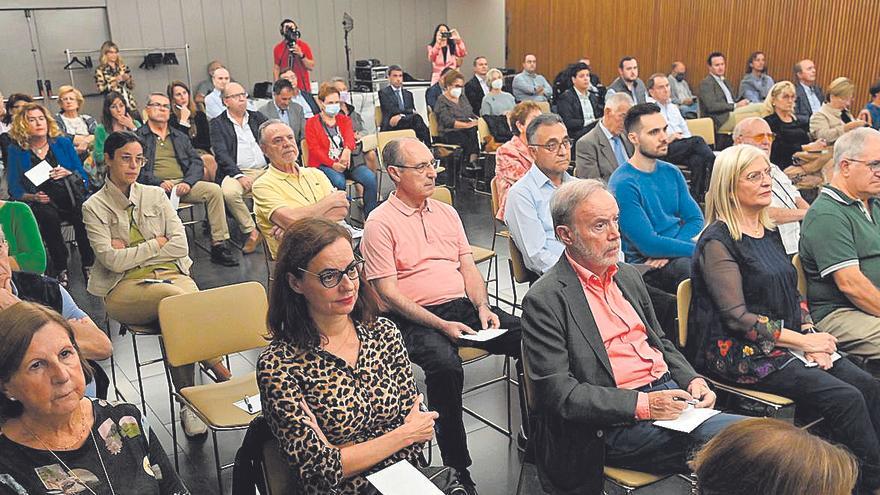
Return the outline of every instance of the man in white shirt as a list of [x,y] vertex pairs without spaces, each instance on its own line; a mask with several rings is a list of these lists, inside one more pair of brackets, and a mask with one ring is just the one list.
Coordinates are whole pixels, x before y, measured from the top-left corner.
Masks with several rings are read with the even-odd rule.
[[661,73],[655,73],[647,80],[648,102],[657,104],[668,125],[667,136],[669,143],[666,159],[673,164],[685,166],[691,173],[690,193],[700,203],[705,194],[715,157],[713,152],[702,137],[692,135],[677,105],[672,102],[670,84],[667,76]]
[[212,77],[213,91],[205,96],[205,111],[208,119],[212,119],[224,112],[225,108],[222,101],[221,93],[230,81],[230,73],[225,67],[220,67],[215,69]]
[[[802,198],[798,190],[784,172],[777,166],[771,163],[772,201],[768,211],[770,217],[776,225],[782,239],[783,244],[787,254],[792,255],[797,254],[800,235],[800,225],[810,205]],[[764,119],[757,117],[749,117],[737,124],[733,132],[733,139],[735,144],[747,144],[755,146],[765,152],[769,160],[773,137],[770,127]]]
[[804,59],[795,64],[793,71],[796,79],[796,101],[795,114],[798,120],[802,122],[809,122],[811,115],[819,110],[824,100],[824,95],[822,90],[816,82],[817,73],[817,69],[815,64],[812,60]]

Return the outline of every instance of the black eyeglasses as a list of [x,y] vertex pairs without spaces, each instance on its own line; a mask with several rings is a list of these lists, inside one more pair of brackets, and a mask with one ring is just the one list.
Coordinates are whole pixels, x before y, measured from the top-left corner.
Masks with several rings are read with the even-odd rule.
[[319,273],[314,273],[302,268],[297,268],[301,271],[318,277],[320,282],[324,287],[329,289],[334,288],[340,284],[344,275],[353,281],[359,279],[359,273],[365,262],[362,258],[355,257],[355,260],[347,266],[344,270],[330,269],[323,270]]
[[539,147],[544,149],[550,153],[555,153],[562,147],[566,149],[570,149],[573,143],[570,139],[566,137],[559,141],[552,141],[542,144],[534,144],[530,143],[529,146]]
[[414,171],[421,174],[425,174],[428,169],[436,170],[439,166],[440,162],[439,158],[431,161],[427,162],[420,163],[413,166],[397,165],[390,165],[398,168],[415,170]]
[[164,104],[153,102],[154,103],[149,103],[145,106],[162,109],[169,110],[172,108],[170,104]]

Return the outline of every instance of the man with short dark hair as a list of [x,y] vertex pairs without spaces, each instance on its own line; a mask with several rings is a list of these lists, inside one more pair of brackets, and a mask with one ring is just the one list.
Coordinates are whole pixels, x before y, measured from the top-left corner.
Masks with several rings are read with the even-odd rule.
[[606,183],[615,169],[627,163],[633,152],[633,146],[625,136],[623,124],[627,112],[633,104],[629,95],[625,93],[617,93],[607,96],[602,118],[589,132],[575,142],[575,176],[579,178],[588,178],[599,179]]
[[707,58],[707,65],[709,69],[709,73],[700,84],[700,106],[702,115],[712,118],[716,133],[727,133],[732,132],[735,122],[733,114],[734,110],[749,104],[748,100],[735,98],[732,87],[725,77],[726,71],[726,60],[724,54],[720,52],[712,52]]
[[486,80],[486,75],[489,70],[489,65],[487,57],[479,56],[474,59],[473,66],[474,75],[465,85],[464,92],[471,106],[475,111],[481,108],[483,97],[488,93],[490,89]]
[[644,82],[638,78],[639,72],[638,62],[633,56],[625,56],[619,62],[618,67],[619,77],[614,80],[608,87],[607,95],[615,93],[625,93],[629,95],[635,104],[641,103],[645,103],[646,95],[646,88]]
[[656,103],[634,105],[627,113],[624,124],[628,139],[635,147],[635,153],[628,163],[618,168],[612,175],[608,185],[620,208],[620,229],[627,263],[644,263],[653,269],[644,274],[645,283],[675,295],[679,283],[690,277],[690,267],[696,239],[703,227],[704,220],[701,210],[690,194],[681,171],[675,166],[662,160],[668,153],[667,123]]
[[[226,244],[229,234],[222,190],[217,183],[203,181],[204,166],[188,135],[168,125],[171,109],[170,99],[163,93],[153,93],[148,98],[146,107],[147,123],[134,132],[143,140],[146,163],[141,171],[137,181],[143,184],[162,187],[167,195],[173,192],[184,202],[205,204],[212,240],[211,261],[226,266],[235,266],[239,264]],[[216,69],[215,77],[222,69]]]
[[812,60],[804,59],[795,64],[793,68],[795,79],[796,94],[795,115],[800,122],[809,122],[812,114],[820,109],[824,101],[824,94],[821,88],[817,83],[817,69],[815,64]]
[[431,146],[430,132],[421,115],[416,112],[413,93],[403,87],[403,69],[399,66],[393,65],[388,68],[389,85],[381,89],[378,93],[382,118],[380,129],[384,131],[407,129],[413,129],[418,139],[427,145]]
[[701,136],[693,136],[678,108],[671,100],[669,79],[663,73],[655,73],[648,79],[647,86],[649,95],[648,102],[657,104],[669,127],[667,133],[669,144],[667,158],[669,162],[687,167],[691,174],[691,194],[699,202],[703,200],[713,166],[715,155]]
[[561,93],[557,100],[557,112],[564,122],[571,140],[575,142],[588,132],[595,126],[601,110],[597,94],[591,91],[590,70],[585,63],[577,63],[570,67],[569,74],[572,87]]
[[293,97],[291,102],[297,104],[302,108],[304,117],[307,120],[313,116],[321,112],[320,108],[311,93],[307,91],[302,91],[298,86],[298,79],[295,73],[292,69],[288,69],[281,72],[280,79],[284,79],[290,81],[293,87]]
[[279,31],[283,39],[273,48],[273,75],[276,80],[287,70],[293,70],[298,80],[298,88],[306,92],[311,92],[311,88],[309,72],[314,70],[315,63],[310,46],[302,39],[297,23],[290,19],[285,19],[281,22]]
[[250,196],[253,182],[265,172],[267,163],[257,140],[259,126],[268,119],[263,114],[247,109],[247,94],[242,86],[234,81],[227,85],[222,94],[227,111],[210,121],[212,147],[218,165],[216,180],[221,186],[227,209],[239,225],[241,232],[248,236],[242,249],[243,254],[253,253],[260,242],[260,234],[255,225],[251,213],[244,200],[245,196]]
[[686,118],[697,118],[698,112],[698,106],[697,99],[692,92],[686,77],[686,67],[684,63],[680,61],[674,61],[671,67],[671,71],[668,77],[671,93],[671,99],[674,104],[678,105],[682,114]]
[[268,119],[277,119],[287,124],[293,131],[299,143],[304,137],[304,129],[305,119],[302,106],[295,104],[291,105],[294,96],[295,90],[293,83],[286,79],[277,79],[273,85],[273,98],[257,110]]
[[523,71],[517,74],[514,78],[512,84],[513,95],[517,102],[524,101],[549,102],[552,94],[552,88],[544,76],[536,72],[537,64],[537,60],[534,54],[529,53],[525,55],[523,65]]

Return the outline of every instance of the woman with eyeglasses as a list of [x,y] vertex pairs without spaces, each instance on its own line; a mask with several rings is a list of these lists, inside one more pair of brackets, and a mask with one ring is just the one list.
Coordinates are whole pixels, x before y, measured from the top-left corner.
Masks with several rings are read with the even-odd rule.
[[832,440],[844,444],[860,459],[862,472],[861,487],[865,494],[880,487],[880,384],[870,375],[836,352],[836,338],[814,327],[807,307],[798,294],[796,270],[786,255],[782,242],[767,213],[771,200],[770,165],[764,152],[752,145],[737,145],[722,151],[716,159],[706,200],[706,227],[698,240],[692,263],[692,297],[689,322],[689,341],[694,343],[690,351],[697,370],[717,379],[784,396],[794,400],[799,409],[803,407],[820,414]]
[[369,284],[361,282],[363,261],[353,253],[351,235],[345,227],[325,219],[306,218],[294,222],[286,231],[275,268],[275,277],[270,288],[268,320],[272,341],[259,357],[257,367],[263,414],[280,446],[280,450],[299,479],[306,494],[359,494],[369,486],[365,476],[401,460],[418,461],[423,444],[432,438],[437,413],[422,410],[422,397],[417,391],[410,362],[397,326],[390,320],[377,316],[376,297]]
[[770,157],[771,162],[783,170],[793,164],[794,154],[801,151],[820,151],[827,145],[823,139],[813,141],[809,133],[809,122],[799,121],[794,112],[796,98],[796,90],[794,84],[789,81],[781,81],[772,86],[763,104],[762,113],[772,132],[776,136],[771,148]]
[[475,114],[463,91],[465,81],[463,75],[456,70],[451,70],[443,76],[443,92],[435,104],[433,110],[436,115],[438,124],[439,140],[444,143],[460,146],[463,152],[463,158],[473,166],[477,159],[480,149],[477,130],[479,116]]

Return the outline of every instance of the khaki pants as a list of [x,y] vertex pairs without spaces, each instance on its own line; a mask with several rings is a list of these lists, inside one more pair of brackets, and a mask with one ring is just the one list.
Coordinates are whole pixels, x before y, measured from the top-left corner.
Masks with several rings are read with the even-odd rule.
[[818,323],[818,328],[835,336],[838,340],[837,347],[846,352],[869,359],[880,359],[880,318],[874,316],[857,309],[844,308],[833,311]]
[[[109,317],[122,323],[138,325],[146,325],[158,321],[158,307],[161,300],[167,297],[187,293],[199,292],[199,288],[191,278],[176,271],[158,270],[149,276],[153,278],[171,280],[173,284],[146,284],[137,279],[125,280],[120,281],[104,299],[106,311]],[[194,377],[194,364],[171,369],[172,382],[178,390],[195,384]],[[206,366],[210,366],[219,361],[219,359],[206,362]]]
[[[186,203],[197,204],[201,203],[206,204],[207,216],[211,231],[211,237],[213,242],[223,241],[229,239],[229,235],[223,198],[223,194],[219,185],[212,182],[198,181],[191,189],[187,195],[181,197],[181,201]],[[182,181],[177,180],[173,183],[177,184]]]
[[[238,180],[230,176],[226,176],[222,182],[221,188],[226,207],[239,225],[242,233],[249,234],[256,228],[250,211],[245,203],[244,198],[251,196],[251,191],[245,191]],[[260,169],[242,169],[242,173],[247,177],[254,181],[264,174],[267,168]]]

